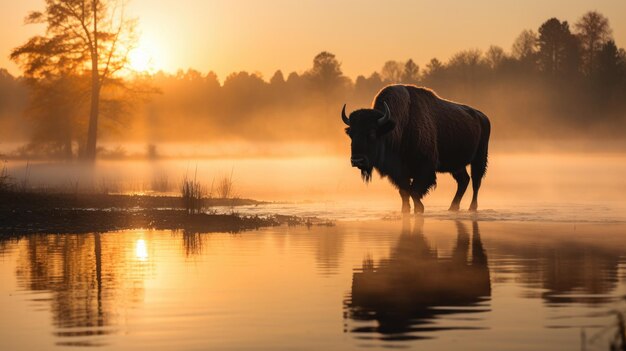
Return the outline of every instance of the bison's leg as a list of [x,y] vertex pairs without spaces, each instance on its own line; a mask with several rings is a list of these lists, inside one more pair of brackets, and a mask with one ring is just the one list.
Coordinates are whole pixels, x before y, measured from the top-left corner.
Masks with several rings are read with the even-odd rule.
[[421,172],[420,176],[413,179],[411,186],[411,190],[410,194],[414,202],[414,213],[424,213],[424,206],[420,199],[436,184],[436,174],[434,170],[431,171],[425,171]]
[[471,163],[471,176],[473,188],[473,196],[469,211],[476,211],[478,206],[477,201],[478,193],[481,183],[486,171],[488,160],[488,147],[490,136],[490,131],[491,127],[489,121],[484,115],[481,119],[481,136],[476,156]]
[[473,194],[472,201],[469,208],[470,211],[477,211],[478,206],[477,202],[478,192],[480,188],[482,179],[482,177],[476,177],[472,176]]
[[417,196],[414,194],[412,194],[412,198],[414,202],[414,213],[416,214],[425,212],[424,211],[424,206],[422,202],[421,201],[421,197],[423,196]]
[[473,195],[471,204],[469,210],[472,211],[477,211],[478,205],[477,203],[478,193],[481,186],[482,179],[485,175],[487,163],[487,156],[486,149],[484,153],[477,156],[476,160],[473,161],[471,165],[471,177],[473,189]]
[[399,192],[402,200],[402,213],[406,213],[405,214],[410,212],[410,208],[409,195],[410,197],[409,191],[404,189],[400,188]]
[[468,186],[470,181],[470,177],[465,168],[451,173],[453,177],[456,181],[458,186],[457,191],[451,204],[449,211],[459,211],[460,203],[465,192]]

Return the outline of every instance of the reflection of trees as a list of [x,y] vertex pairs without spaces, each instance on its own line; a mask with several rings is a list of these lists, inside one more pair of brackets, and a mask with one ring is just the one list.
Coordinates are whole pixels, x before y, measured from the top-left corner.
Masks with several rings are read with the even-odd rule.
[[143,271],[141,265],[133,265],[127,256],[133,254],[133,248],[128,248],[122,243],[115,242],[115,236],[107,236],[96,233],[91,235],[33,235],[25,238],[26,243],[20,256],[16,274],[20,285],[29,290],[49,293],[53,323],[56,328],[55,335],[64,338],[59,344],[68,345],[99,345],[98,340],[92,338],[114,332],[114,327],[119,324],[121,307],[127,307],[141,300],[143,292]]
[[[542,294],[543,298],[549,303],[570,303],[574,302],[597,303],[606,303],[610,298],[608,293],[615,288],[618,281],[618,272],[619,256],[613,253],[574,245],[567,245],[546,254],[543,271],[543,286],[547,291]],[[581,293],[576,296],[572,296],[571,293]],[[569,297],[563,294],[570,294]]]
[[[377,266],[369,259],[364,260],[362,270],[353,274],[351,297],[347,303],[350,317],[355,320],[377,320],[378,328],[356,328],[352,332],[374,332],[383,334],[385,339],[398,339],[416,338],[405,333],[424,331],[434,331],[437,327],[423,326],[440,315],[449,313],[472,312],[481,312],[485,309],[469,308],[475,306],[490,296],[491,292],[487,257],[483,249],[477,221],[473,223],[473,231],[471,239],[464,224],[457,222],[457,238],[455,247],[451,258],[439,258],[435,249],[431,248],[422,232],[422,221],[416,218],[416,224],[411,232],[408,219],[404,224],[402,233],[389,258],[381,261]],[[433,309],[437,306],[454,306],[454,308]]]
[[343,235],[335,230],[320,230],[317,236],[316,245],[316,261],[318,269],[321,273],[329,275],[335,273],[339,265],[344,246],[344,235]]
[[[549,304],[579,303],[600,304],[605,303],[613,299],[611,292],[616,288],[618,281],[619,249],[599,246],[578,242],[567,242],[560,241],[550,244],[542,244],[538,247],[517,243],[513,245],[496,243],[496,248],[521,258],[522,265],[515,270],[518,275],[517,281],[542,292],[536,294],[532,291],[528,292],[529,297],[541,297]],[[509,269],[508,267],[495,267],[496,272]]]

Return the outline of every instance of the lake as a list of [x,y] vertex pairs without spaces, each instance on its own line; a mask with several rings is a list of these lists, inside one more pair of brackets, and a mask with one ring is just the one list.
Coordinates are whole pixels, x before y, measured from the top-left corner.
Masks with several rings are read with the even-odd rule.
[[275,227],[235,234],[140,230],[85,234],[34,235],[0,242],[0,350],[34,350],[94,347],[119,350],[151,349],[206,350],[331,350],[398,348],[488,350],[607,350],[617,331],[617,312],[626,311],[626,224],[622,221],[590,221],[583,223],[541,219],[522,221],[461,213],[457,219],[438,216],[385,220],[338,221],[336,227]]
[[[176,193],[183,174],[192,174],[207,187],[232,172],[236,196],[269,202],[247,206],[209,208],[211,212],[262,216],[275,214],[319,217],[336,221],[335,227],[275,227],[237,233],[192,233],[180,231],[132,230],[103,233],[34,235],[0,241],[0,350],[34,350],[97,347],[104,349],[250,350],[300,350],[405,348],[487,350],[607,350],[617,331],[618,312],[625,311],[626,281],[626,153],[495,153],[491,156],[489,169],[481,191],[478,214],[447,212],[456,186],[449,175],[439,175],[437,188],[425,198],[425,217],[405,219],[399,214],[400,200],[396,190],[376,176],[370,184],[361,183],[358,171],[349,167],[348,156],[207,159],[103,160],[90,167],[74,163],[8,161],[8,175],[27,188],[108,193]],[[469,190],[461,206],[466,210],[471,194]]]

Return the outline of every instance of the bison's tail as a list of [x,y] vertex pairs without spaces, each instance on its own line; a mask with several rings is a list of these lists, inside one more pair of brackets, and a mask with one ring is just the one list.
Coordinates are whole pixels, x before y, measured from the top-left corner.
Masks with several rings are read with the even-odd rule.
[[481,136],[478,147],[476,155],[473,160],[471,164],[471,168],[472,178],[477,179],[483,178],[487,170],[488,160],[488,147],[490,136],[490,131],[491,127],[489,119],[485,115],[481,113]]

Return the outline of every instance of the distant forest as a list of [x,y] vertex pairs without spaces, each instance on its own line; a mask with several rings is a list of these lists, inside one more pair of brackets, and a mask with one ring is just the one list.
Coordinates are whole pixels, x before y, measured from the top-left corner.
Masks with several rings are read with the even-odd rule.
[[[386,85],[396,83],[414,84],[431,88],[442,97],[472,105],[486,113],[492,119],[494,140],[556,140],[572,138],[622,139],[626,124],[626,52],[614,42],[608,18],[591,10],[572,24],[552,17],[535,30],[523,30],[508,50],[493,45],[485,51],[474,49],[460,51],[444,62],[434,57],[422,68],[412,60],[385,62],[379,71],[351,79],[343,74],[340,59],[328,52],[320,52],[306,71],[285,73],[279,70],[268,79],[256,73],[242,71],[229,74],[221,84],[215,73],[202,74],[192,69],[171,74],[161,72],[151,75],[140,74],[123,78],[124,84],[112,85],[103,92],[100,135],[103,140],[138,141],[154,144],[169,141],[207,142],[237,140],[241,141],[320,142],[346,146],[340,115],[341,106],[346,102],[349,110],[369,106],[376,93]],[[83,145],[89,110],[89,75],[71,74],[48,77],[14,77],[0,68],[0,140],[24,141],[26,145],[14,152],[21,157],[76,157]]]

